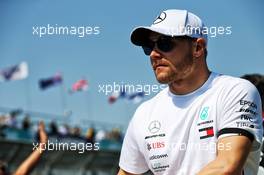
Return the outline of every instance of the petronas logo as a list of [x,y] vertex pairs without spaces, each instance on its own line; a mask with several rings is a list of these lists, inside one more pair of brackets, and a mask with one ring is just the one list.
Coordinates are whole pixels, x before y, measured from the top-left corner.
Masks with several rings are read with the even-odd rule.
[[209,107],[204,107],[201,112],[200,115],[200,119],[203,120],[207,119],[208,115],[208,113]]

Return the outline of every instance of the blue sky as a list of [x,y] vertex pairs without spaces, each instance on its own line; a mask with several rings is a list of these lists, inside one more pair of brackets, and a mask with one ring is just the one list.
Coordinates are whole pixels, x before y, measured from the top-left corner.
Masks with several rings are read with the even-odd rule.
[[[235,76],[240,76],[246,73],[264,73],[264,50],[263,46],[264,36],[262,31],[264,27],[264,14],[263,10],[264,2],[260,0],[252,1],[241,1],[237,0],[231,1],[194,1],[176,1],[158,0],[154,2],[137,0],[131,1],[124,1],[118,0],[114,1],[58,0],[14,0],[8,1],[0,0],[0,69],[16,64],[22,61],[28,62],[30,70],[30,75],[27,80],[9,82],[0,84],[0,107],[21,108],[39,112],[55,114],[62,114],[61,87],[55,87],[43,92],[38,89],[38,79],[48,77],[59,71],[63,73],[64,79],[64,87],[69,88],[73,82],[83,77],[87,78],[90,86],[88,93],[79,93],[72,95],[64,94],[67,109],[73,111],[73,115],[67,120],[73,124],[90,125],[87,121],[91,120],[121,125],[126,127],[138,104],[128,103],[121,100],[112,105],[107,104],[107,96],[98,92],[98,86],[104,84],[113,84],[113,82],[128,84],[157,84],[150,66],[149,60],[143,53],[141,49],[132,45],[129,39],[132,29],[139,25],[149,25],[161,11],[174,8],[181,9],[186,9],[200,16],[207,26],[231,26],[232,35],[219,35],[215,37],[209,37],[208,49],[209,53],[207,60],[211,70],[218,72]],[[39,37],[32,34],[34,26],[45,26],[49,24],[55,26],[84,26],[99,27],[100,35],[89,35],[82,38],[76,36],[62,35],[54,35]],[[57,120],[61,120],[64,118],[58,115]],[[155,94],[151,94],[147,99]],[[45,118],[44,113],[41,117]]]

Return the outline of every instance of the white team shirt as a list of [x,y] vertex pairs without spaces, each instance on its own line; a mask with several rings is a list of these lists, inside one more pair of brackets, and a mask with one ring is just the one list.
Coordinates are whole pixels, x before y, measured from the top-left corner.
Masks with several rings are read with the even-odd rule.
[[[244,135],[253,141],[253,145],[243,170],[245,175],[257,175],[260,155],[260,148],[263,134],[261,112],[261,104],[260,97],[256,88],[249,81],[229,76],[212,73],[207,81],[198,89],[186,95],[175,95],[170,92],[168,88],[164,89],[154,97],[140,105],[136,111],[128,127],[121,151],[119,166],[124,170],[130,173],[141,174],[150,170],[156,175],[193,175],[197,173],[210,162],[216,158],[216,145],[219,138],[226,137],[232,135]],[[219,145],[217,149],[231,149],[230,145]]]

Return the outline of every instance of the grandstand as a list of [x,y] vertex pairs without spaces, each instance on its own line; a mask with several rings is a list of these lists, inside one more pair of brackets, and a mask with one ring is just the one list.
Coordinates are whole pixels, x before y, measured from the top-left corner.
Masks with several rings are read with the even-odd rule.
[[[80,151],[78,146],[75,150],[70,149],[46,150],[37,165],[31,173],[31,174],[36,175],[57,175],[62,174],[69,175],[73,174],[82,175],[104,175],[117,174],[119,157],[122,142],[111,140],[103,139],[98,143],[99,150],[94,149],[90,150],[84,150]],[[8,164],[8,168],[10,172],[14,172],[17,167],[30,155],[34,147],[33,143],[37,142],[36,141],[36,133],[34,133],[34,129],[30,129],[29,131],[25,130],[20,126],[16,127],[5,126],[0,121],[0,160],[5,162]],[[73,136],[59,136],[53,135],[48,137],[50,142],[54,144],[63,143],[74,143],[78,144],[82,143],[83,144],[87,142],[82,138],[77,138]],[[21,112],[16,112],[17,118],[18,123],[21,122],[21,117],[26,113],[19,111]],[[6,114],[12,113],[12,111],[2,110],[2,117]],[[33,117],[33,121],[37,121],[38,119]],[[61,123],[65,121],[60,121],[57,123]],[[32,113],[29,115],[34,116],[34,114]],[[101,128],[104,126],[100,126],[97,128]],[[53,119],[50,116],[49,120]]]
[[[45,153],[36,167],[33,171],[31,175],[59,175],[61,174],[70,175],[74,174],[79,175],[103,175],[116,174],[118,166],[119,151],[104,150],[98,151],[91,151],[80,154],[76,151],[46,151]],[[23,141],[13,141],[4,139],[0,139],[0,160],[3,160],[8,163],[10,171],[14,171],[25,158],[31,153],[33,148],[32,143]]]

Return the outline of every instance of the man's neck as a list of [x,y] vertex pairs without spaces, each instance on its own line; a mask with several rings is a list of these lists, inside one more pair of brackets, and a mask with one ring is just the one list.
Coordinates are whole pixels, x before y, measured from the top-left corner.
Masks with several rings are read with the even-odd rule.
[[[198,89],[207,81],[209,77],[211,72],[207,69],[202,72],[195,74],[185,79],[178,80],[174,81],[169,84],[169,88],[172,93],[176,95],[183,95],[188,94]],[[198,77],[200,78],[197,78]]]

